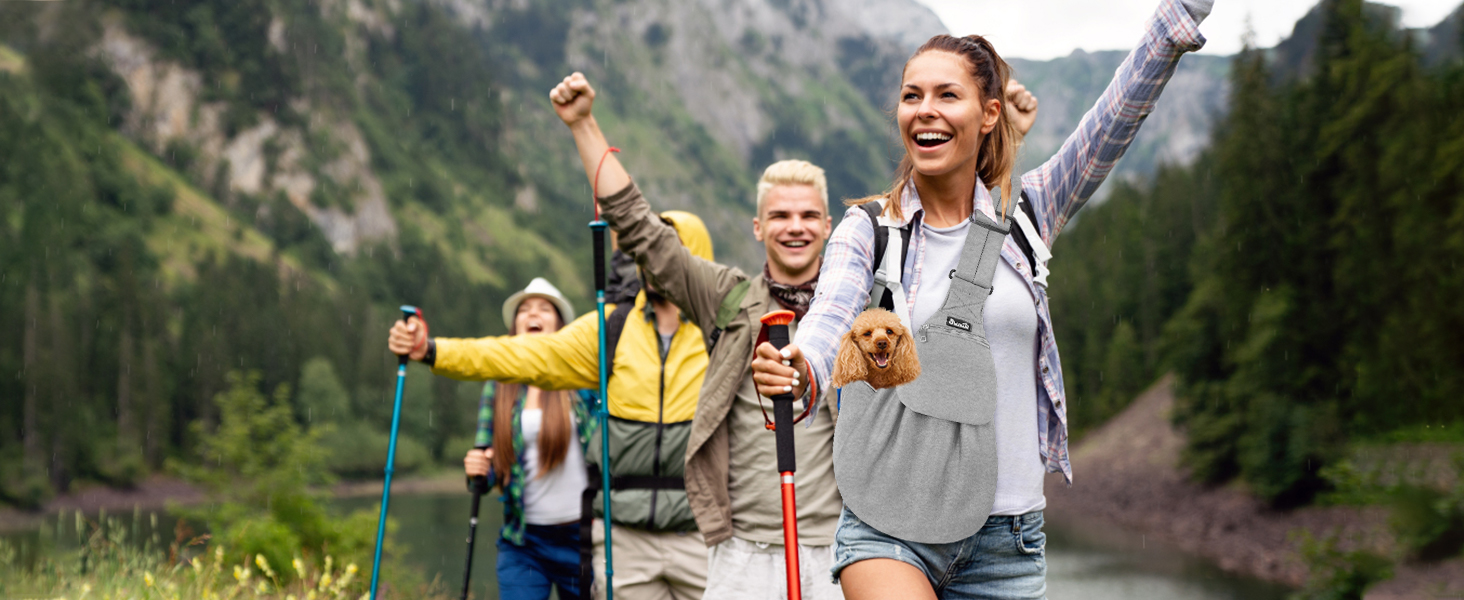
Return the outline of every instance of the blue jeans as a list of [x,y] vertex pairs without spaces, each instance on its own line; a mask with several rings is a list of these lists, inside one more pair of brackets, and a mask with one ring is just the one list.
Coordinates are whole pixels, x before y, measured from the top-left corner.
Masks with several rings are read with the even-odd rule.
[[550,526],[526,525],[523,546],[517,546],[501,538],[497,541],[498,555],[496,569],[501,600],[545,600],[549,598],[551,585],[558,587],[558,596],[563,600],[578,598],[579,550],[580,539],[578,523]]
[[864,523],[846,507],[842,513],[836,533],[835,564],[831,570],[836,581],[842,569],[858,561],[877,558],[894,559],[911,565],[923,572],[939,599],[1044,600],[1046,568],[1043,517],[1040,511],[1018,516],[991,516],[977,533],[965,539],[945,544],[926,544],[901,540],[887,535]]

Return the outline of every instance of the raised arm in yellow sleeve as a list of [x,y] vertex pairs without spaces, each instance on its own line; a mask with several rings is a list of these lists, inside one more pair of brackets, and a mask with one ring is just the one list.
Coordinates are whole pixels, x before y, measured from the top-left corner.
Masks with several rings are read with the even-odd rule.
[[[465,339],[435,338],[436,354],[433,373],[457,379],[479,381],[494,380],[528,385],[547,390],[584,389],[598,387],[598,316],[593,312],[582,316],[554,333]],[[607,305],[607,313],[613,306]]]

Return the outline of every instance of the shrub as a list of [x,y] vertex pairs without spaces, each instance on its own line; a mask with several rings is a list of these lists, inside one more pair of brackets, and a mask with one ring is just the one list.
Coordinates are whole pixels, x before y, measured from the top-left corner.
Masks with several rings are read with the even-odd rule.
[[1392,573],[1392,562],[1383,556],[1363,550],[1342,551],[1336,535],[1319,540],[1304,532],[1302,538],[1302,554],[1309,570],[1308,580],[1301,590],[1291,596],[1292,600],[1361,600],[1366,589],[1374,583],[1388,579]]
[[[384,471],[389,441],[389,434],[376,430],[366,423],[357,421],[330,428],[322,434],[322,445],[328,453],[327,466],[331,472],[347,478],[371,478],[380,477]],[[431,462],[429,452],[424,445],[405,435],[399,435],[394,466],[395,472],[401,474],[414,472]]]
[[289,386],[279,386],[271,403],[257,389],[258,373],[229,373],[230,388],[214,398],[221,415],[218,426],[210,431],[198,425],[200,464],[174,467],[187,477],[206,486],[218,502],[210,509],[187,509],[180,512],[206,522],[226,547],[234,548],[240,558],[262,554],[269,560],[282,561],[298,549],[310,556],[318,557],[330,554],[351,560],[364,559],[372,547],[376,521],[367,511],[343,519],[327,513],[320,490],[334,480],[326,469],[326,452],[319,446],[320,430],[301,431],[288,404]]

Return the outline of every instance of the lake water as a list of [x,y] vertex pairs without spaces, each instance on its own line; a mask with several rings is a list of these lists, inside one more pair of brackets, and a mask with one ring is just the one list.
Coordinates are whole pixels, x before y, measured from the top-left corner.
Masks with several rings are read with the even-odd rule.
[[[1076,522],[1053,515],[1047,522],[1048,596],[1051,600],[1285,600],[1287,588],[1225,573],[1203,560],[1191,557],[1139,535],[1099,524]],[[390,507],[391,517],[399,523],[397,542],[406,548],[405,561],[453,591],[460,589],[463,575],[470,496],[463,494],[394,495]],[[503,511],[496,499],[483,498],[473,572],[474,599],[498,599],[495,583],[496,544]],[[42,534],[62,542],[74,536],[65,517],[60,535],[52,524],[45,533],[36,531],[5,534],[6,539],[35,549]],[[131,511],[119,514],[124,527],[133,528],[135,540],[148,540],[153,534],[150,514],[142,513],[135,524]],[[335,506],[349,510],[375,507],[380,498],[350,498],[334,501]],[[172,519],[158,514],[159,535],[165,542],[171,538]]]

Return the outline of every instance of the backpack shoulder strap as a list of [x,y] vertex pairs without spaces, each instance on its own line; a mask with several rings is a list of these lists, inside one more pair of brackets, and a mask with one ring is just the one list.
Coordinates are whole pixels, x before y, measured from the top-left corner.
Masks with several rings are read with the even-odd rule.
[[746,296],[751,285],[751,279],[744,279],[733,287],[723,299],[719,307],[713,329],[708,336],[707,351],[709,355],[715,347],[725,329],[741,311],[741,304]]
[[634,301],[627,301],[617,305],[614,311],[606,317],[605,325],[607,361],[612,366],[620,338],[629,315],[634,307]]
[[[873,257],[874,280],[870,295],[869,308],[884,308],[900,314],[895,309],[895,297],[891,289],[891,282],[898,286],[908,251],[910,234],[914,221],[903,227],[897,227],[886,222],[881,222],[881,215],[888,200],[881,200],[860,205],[861,210],[870,218],[874,228],[875,238],[875,245]],[[894,261],[887,261],[886,256],[892,230],[897,231],[900,244],[899,264],[888,264]]]
[[858,206],[870,220],[874,230],[875,239],[874,256],[873,264],[877,267],[882,263],[883,256],[888,244],[888,230],[880,225],[879,219],[884,207],[884,203],[880,201],[872,201]]
[[1024,190],[1018,200],[1015,213],[1012,218],[1016,225],[1011,231],[1014,240],[1023,252],[1033,272],[1034,283],[1045,289],[1047,288],[1048,262],[1051,257],[1050,250],[1044,242],[1036,225],[1037,220],[1032,205]]

